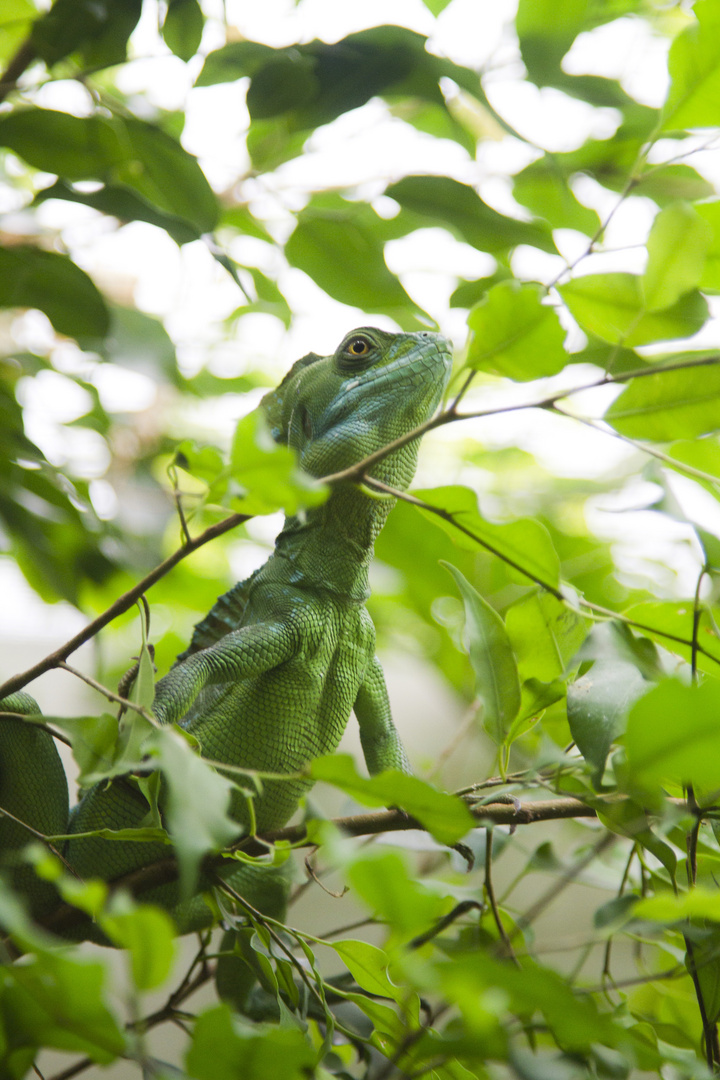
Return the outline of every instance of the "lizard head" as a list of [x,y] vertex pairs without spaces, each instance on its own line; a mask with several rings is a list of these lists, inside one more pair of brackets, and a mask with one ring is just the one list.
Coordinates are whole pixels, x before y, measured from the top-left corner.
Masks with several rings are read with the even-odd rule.
[[[297,362],[276,390],[262,400],[274,439],[297,450],[304,470],[318,477],[345,469],[413,430],[432,416],[440,402],[451,372],[452,356],[450,343],[438,334],[425,331],[413,333],[394,333],[364,326],[346,335],[332,356],[321,357],[311,353]],[[382,460],[370,469],[372,475],[397,487],[406,488],[414,473],[418,444],[415,440]]]

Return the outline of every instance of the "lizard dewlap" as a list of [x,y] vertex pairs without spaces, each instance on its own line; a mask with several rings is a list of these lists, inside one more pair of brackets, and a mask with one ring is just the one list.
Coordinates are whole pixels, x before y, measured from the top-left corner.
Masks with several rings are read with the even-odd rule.
[[[369,772],[408,765],[392,720],[383,673],[375,654],[375,631],[364,604],[369,594],[368,570],[376,538],[395,502],[392,498],[377,498],[354,479],[339,477],[327,502],[286,520],[271,557],[261,569],[226,593],[196,628],[191,644],[156,687],[154,710],[159,722],[179,725],[193,734],[203,755],[215,763],[277,774],[296,773],[315,757],[335,750],[354,709]],[[334,476],[409,434],[431,417],[439,404],[451,371],[450,343],[432,332],[392,333],[365,327],[349,332],[331,356],[304,356],[261,404],[275,440],[294,449],[304,470],[316,478]],[[129,829],[146,820],[149,807],[136,779],[127,775],[100,783],[87,791],[67,821],[67,787],[51,735],[19,720],[0,722],[0,806],[40,834],[85,834],[101,828]],[[65,842],[62,855],[78,875],[112,880],[169,855],[166,845],[77,835]],[[286,824],[310,780],[265,780],[253,803],[258,833]],[[256,907],[277,911],[283,898],[272,875],[233,862],[223,876]],[[419,442],[416,437],[370,465],[367,478],[403,491],[414,476]],[[172,910],[183,932],[208,924],[213,916],[200,895],[181,904],[175,882],[141,895]],[[0,827],[3,863],[8,866],[31,833],[5,817]],[[16,884],[27,892],[37,913],[58,902],[50,886],[16,874]],[[236,790],[229,810],[240,834],[250,826],[246,796]],[[41,753],[44,773],[42,797],[31,794],[24,776],[33,771]],[[16,713],[38,711],[29,695],[16,695],[5,704]]]

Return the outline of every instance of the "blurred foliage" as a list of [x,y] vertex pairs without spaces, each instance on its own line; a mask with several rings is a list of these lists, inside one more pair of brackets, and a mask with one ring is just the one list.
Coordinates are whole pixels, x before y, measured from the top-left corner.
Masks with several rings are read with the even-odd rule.
[[[471,802],[572,796],[598,820],[545,834],[541,822],[471,832],[465,807],[419,780],[390,774],[368,781],[343,757],[315,762],[314,775],[363,805],[393,805],[418,818],[433,838],[421,859],[397,844],[355,845],[321,820],[309,825],[324,862],[348,883],[375,936],[318,937],[215,901],[229,933],[221,941],[202,936],[190,971],[173,977],[174,929],[163,911],[70,879],[38,847],[27,857],[128,956],[128,990],[120,1004],[104,953],[89,958],[34,926],[6,885],[0,892],[0,919],[27,958],[0,973],[0,1074],[22,1078],[45,1047],[78,1054],[101,1066],[129,1058],[144,1075],[206,1078],[403,1077],[599,1080],[646,1075],[692,1080],[720,1073],[720,855],[715,802],[720,783],[717,515],[682,509],[671,478],[716,504],[720,491],[720,354],[709,346],[712,299],[720,290],[720,198],[692,156],[715,137],[720,111],[720,2],[698,0],[692,12],[646,0],[522,0],[508,33],[521,81],[616,115],[616,131],[560,153],[520,134],[492,101],[493,60],[477,71],[436,55],[421,34],[400,26],[369,27],[333,43],[313,39],[278,48],[240,37],[193,0],[146,4],[157,23],[156,60],[171,55],[193,67],[197,88],[239,84],[247,99],[246,168],[218,194],[181,140],[186,115],[122,88],[142,0],[4,0],[0,12],[0,180],[7,199],[0,235],[0,509],[2,547],[41,598],[97,614],[178,546],[178,505],[193,535],[233,510],[292,513],[317,495],[252,416],[241,420],[231,443],[199,414],[244,416],[276,374],[259,355],[228,375],[210,341],[201,364],[179,364],[177,344],[161,320],[137,308],[120,282],[94,276],[86,242],[48,224],[45,208],[76,204],[108,235],[138,221],[209,255],[237,289],[237,306],[223,327],[225,345],[258,313],[287,330],[296,313],[282,273],[299,270],[348,311],[348,325],[381,317],[409,330],[433,321],[385,259],[389,243],[437,227],[495,262],[480,279],[455,281],[449,307],[467,310],[468,339],[450,392],[463,398],[445,417],[456,439],[432,435],[436,486],[397,506],[379,540],[371,610],[382,648],[413,653],[444,679],[477,715],[457,736],[473,771],[485,731],[496,755],[484,771],[464,774]],[[371,103],[434,144],[435,173],[385,176],[385,187],[322,184],[294,194],[277,214],[262,200],[318,130]],[[232,560],[265,544],[251,528],[204,547],[152,587],[152,634],[163,671],[232,577]],[[588,425],[634,451],[588,479],[554,475],[541,454],[499,443],[456,415],[512,414],[534,402],[541,422]],[[616,79],[566,71],[564,59],[578,37],[627,18],[670,43],[668,97],[660,109],[639,101]],[[173,798],[169,826],[187,883],[203,853],[226,842],[225,791],[187,745],[158,737],[158,756]],[[644,508],[647,531],[677,526],[694,578],[648,553],[634,558],[591,528],[594,505]],[[67,732],[84,775],[108,775],[136,764],[137,740],[107,715],[53,720]],[[521,148],[502,203],[444,167],[449,139],[471,164],[488,136]],[[534,920],[572,880],[595,886],[578,934],[550,955],[534,950]],[[642,273],[604,248],[605,226],[624,203],[650,213]],[[116,680],[140,645],[126,617],[106,637],[104,681]],[[172,1019],[183,1031],[182,1070],[151,1057],[145,1029]],[[37,423],[34,395],[54,393],[73,404],[49,432]],[[216,952],[220,1003],[191,1016],[182,1003],[213,974]],[[145,411],[125,408],[112,389],[133,375],[154,393]],[[527,280],[518,248],[561,267],[555,279]],[[637,976],[615,975],[613,943],[632,942]],[[496,899],[491,868],[514,851],[515,878]],[[463,838],[478,867],[462,875],[446,846]],[[66,109],[52,87],[72,83],[86,95],[84,108]],[[591,386],[607,395],[592,413],[569,390]],[[563,264],[557,250],[569,230],[580,256]],[[168,1004],[150,1012],[142,996],[161,987]],[[44,331],[29,345],[27,309]],[[439,18],[453,0],[424,0]],[[245,239],[264,255],[239,261]],[[140,839],[164,837],[158,821]],[[437,768],[446,760],[439,723]]]

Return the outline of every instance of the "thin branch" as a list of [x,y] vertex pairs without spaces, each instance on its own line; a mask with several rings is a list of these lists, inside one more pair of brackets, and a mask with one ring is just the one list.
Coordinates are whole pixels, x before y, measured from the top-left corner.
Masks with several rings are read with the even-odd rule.
[[109,700],[121,705],[124,709],[136,712],[154,726],[158,726],[157,720],[149,714],[147,710],[123,696],[114,692],[88,675],[66,663],[62,661],[57,665],[58,669],[64,670],[80,679]]
[[10,61],[5,71],[0,77],[0,104],[16,87],[18,81],[36,57],[35,49],[29,39],[22,43]]
[[458,521],[456,515],[449,511],[434,506],[409,493],[402,491],[374,478],[366,478],[365,482],[368,487],[378,490],[433,514],[448,522],[479,545],[498,557],[548,592],[561,602],[565,602],[565,598],[560,590],[550,583],[539,577],[506,555]]
[[476,910],[482,914],[484,905],[474,900],[466,900],[460,902],[445,916],[440,919],[426,932],[412,939],[407,946],[411,949],[419,949],[457,920],[471,910]]
[[586,855],[561,875],[543,895],[517,920],[512,936],[513,938],[532,924],[539,916],[579,874],[607,849],[619,839],[615,834],[607,832],[601,838],[590,850]]
[[[621,898],[628,880],[631,865],[636,853],[637,845],[634,843],[631,848],[625,865],[622,877],[617,894],[617,898]],[[607,940],[604,955],[602,974],[603,979],[607,979],[615,984],[610,971],[610,963],[613,939],[613,935],[610,934]]]
[[548,292],[555,288],[562,277],[573,270],[580,262],[594,253],[596,245],[608,227],[615,214],[632,190],[641,180],[634,175],[635,167],[638,163],[638,158],[629,177],[628,178],[616,204],[612,207],[604,221],[600,224],[590,239],[586,248],[572,263],[568,263],[546,287]]
[[720,365],[720,353],[709,357],[702,357],[691,360],[669,362],[665,364],[648,365],[615,375],[604,374],[596,380],[557,392],[535,401],[511,405],[505,405],[464,413],[457,413],[452,406],[349,467],[323,477],[319,482],[332,485],[339,482],[360,480],[366,478],[367,470],[390,454],[431,431],[456,421],[485,418],[501,414],[531,409],[552,409],[556,402],[582,392],[610,385],[620,385],[637,378],[643,378],[680,369]]
[[56,667],[117,617],[129,610],[146,591],[160,580],[181,561],[207,543],[228,532],[249,519],[250,515],[235,513],[208,528],[189,543],[184,545],[157,566],[138,583],[118,598],[109,608],[63,645],[24,672],[10,678],[0,688],[0,699],[21,689],[40,675]]
[[[596,810],[573,797],[522,802],[517,806],[505,803],[490,803],[468,808],[478,825],[482,826],[490,823],[519,826],[544,821],[577,818],[596,818]],[[420,823],[398,809],[334,819],[332,823],[342,832],[354,837],[369,836],[417,829],[425,831]],[[122,888],[140,897],[149,890],[176,880],[178,876],[178,864],[173,855],[139,868],[109,882],[111,892]],[[241,839],[228,851],[241,850],[246,854],[255,856],[266,854],[269,844],[286,841],[296,847],[314,846],[315,842],[307,838],[306,825],[301,823],[265,833],[262,837]],[[61,934],[87,920],[85,913],[64,903],[49,915],[39,920],[42,926]],[[227,859],[223,852],[206,857],[202,870],[212,873],[227,865]],[[668,799],[669,803],[687,810],[687,803],[681,799]]]
[[78,874],[55,846],[48,840],[47,836],[23,820],[4,808],[0,807],[0,816],[10,820],[46,845],[49,850],[59,859],[69,873],[75,877],[80,878]]
[[490,907],[503,947],[503,954],[511,958],[516,965],[520,966],[512,946],[511,941],[503,924],[497,904],[492,881],[492,854],[494,830],[490,826],[486,831],[485,862],[485,877],[484,886]]
[[[558,392],[538,401],[509,406],[502,406],[470,413],[457,413],[453,406],[348,468],[318,479],[318,483],[332,485],[346,481],[368,480],[366,471],[374,464],[426,433],[451,422],[479,418],[532,408],[552,410],[558,401],[583,391],[606,385],[620,384],[630,380],[684,368],[716,365],[720,363],[720,354],[694,360],[640,368],[614,376],[604,375],[593,382]],[[253,515],[232,514],[178,549],[112,605],[65,644],[24,672],[10,678],[0,688],[0,699],[21,689],[41,674],[57,666],[100,630],[126,611],[151,587],[183,559],[205,544],[233,529]],[[425,504],[424,508],[443,516],[482,545],[563,601],[560,591],[539,580],[453,520],[446,512]],[[687,644],[686,640],[664,634],[666,638]],[[406,493],[400,495],[393,491],[396,496],[413,501]],[[606,610],[608,617],[623,617]]]
[[693,685],[697,684],[697,661],[699,646],[698,634],[700,621],[702,614],[702,610],[700,594],[703,580],[709,569],[705,564],[699,573],[694,594],[693,609],[692,637],[691,660],[691,676]]
[[720,477],[704,471],[682,462],[646,443],[621,433],[600,420],[582,417],[564,410],[555,405],[551,410],[563,417],[584,425],[602,434],[610,436],[631,446],[635,449],[692,478],[710,483],[720,489]]
[[41,717],[42,713],[32,714],[27,714],[5,711],[0,711],[0,722],[7,719],[18,720],[30,724],[35,728],[44,731],[53,738],[72,748],[72,743],[71,739],[45,722],[28,718],[31,716]]

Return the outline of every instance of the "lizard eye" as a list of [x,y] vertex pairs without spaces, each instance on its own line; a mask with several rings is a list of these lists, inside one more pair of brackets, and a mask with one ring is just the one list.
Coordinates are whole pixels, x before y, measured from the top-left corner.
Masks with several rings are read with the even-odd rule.
[[356,336],[350,340],[345,350],[346,352],[355,357],[364,357],[369,353],[371,345],[367,338],[360,336]]

